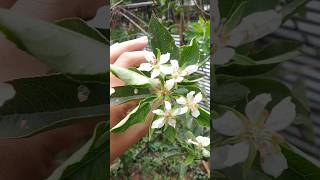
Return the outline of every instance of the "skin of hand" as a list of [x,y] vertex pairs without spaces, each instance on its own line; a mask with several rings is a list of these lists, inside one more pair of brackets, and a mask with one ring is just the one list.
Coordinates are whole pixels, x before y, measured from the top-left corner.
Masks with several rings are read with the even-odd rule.
[[99,8],[107,4],[107,0],[18,0],[13,6],[11,10],[16,11],[36,17],[42,17],[40,18],[49,21],[59,19],[66,17],[80,17],[86,20],[93,18],[95,16],[98,9]]
[[[29,180],[41,180],[46,179],[59,164],[54,160],[59,153],[68,151],[84,139],[91,137],[97,122],[94,118],[91,122],[84,122],[52,130],[28,138],[10,139],[0,138],[0,179],[13,180],[19,180],[24,179]],[[0,34],[0,82],[3,82],[15,79],[22,78],[45,75],[49,69],[41,63],[35,58],[15,47],[15,45],[8,41]],[[61,18],[67,18],[81,15],[80,10],[75,7],[82,8],[82,13],[87,17],[94,15],[93,11],[98,9],[102,1],[96,0],[83,0],[77,1],[69,0],[67,1],[74,4],[72,9],[67,6],[61,6],[61,2],[66,0],[32,0],[34,3],[25,4],[23,7],[21,3],[32,2],[28,0],[20,0],[12,7],[17,11],[45,20],[55,20]],[[9,0],[0,0],[0,8],[6,8],[11,6],[16,2]],[[35,2],[42,2],[38,6],[34,7],[33,6]],[[87,5],[89,11],[84,12]],[[62,11],[66,12],[63,14],[58,14]],[[73,3],[80,2],[77,5]],[[57,8],[61,8],[60,12]],[[45,14],[42,13],[45,9]]]
[[[110,62],[111,64],[126,68],[133,67],[138,67],[142,63],[146,61],[142,50],[146,47],[148,41],[147,37],[143,37],[138,39],[127,41],[122,43],[116,44],[110,47]],[[134,125],[124,132],[122,133],[110,133],[110,163],[125,152],[128,149],[146,135],[150,126],[153,115],[154,114],[150,113],[146,118],[145,123],[138,124]],[[138,103],[134,101],[114,106],[110,106],[110,127],[112,128],[126,116],[128,112],[134,108]],[[123,82],[111,74],[110,77],[110,87],[124,86]]]

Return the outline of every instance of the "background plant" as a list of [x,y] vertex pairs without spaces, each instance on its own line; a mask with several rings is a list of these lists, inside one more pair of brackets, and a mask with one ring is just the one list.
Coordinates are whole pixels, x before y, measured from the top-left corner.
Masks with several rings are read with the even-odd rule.
[[[1,138],[21,138],[30,137],[42,132],[82,122],[95,120],[98,122],[94,132],[91,138],[85,140],[85,142],[80,142],[72,153],[57,157],[62,163],[47,179],[106,179],[108,176],[107,166],[108,162],[107,158],[108,138],[108,124],[106,123],[107,113],[106,111],[107,107],[108,74],[106,71],[107,61],[103,61],[105,58],[105,50],[108,43],[106,36],[102,34],[95,28],[88,26],[85,21],[77,18],[62,20],[54,23],[50,23],[17,14],[11,11],[2,9],[0,12],[0,31],[20,49],[30,54],[49,67],[52,73],[37,77],[18,79],[3,83],[1,87],[6,90],[4,94],[4,101],[0,103],[1,125]],[[106,29],[100,29],[102,32]]]
[[[187,170],[187,166],[195,160],[196,163],[202,163],[201,159],[206,160],[209,153],[204,149],[208,144],[200,147],[199,140],[196,136],[209,136],[208,131],[210,114],[198,105],[198,101],[193,101],[196,109],[189,108],[188,112],[183,110],[185,106],[182,100],[189,100],[184,96],[193,91],[193,98],[200,97],[202,91],[198,88],[197,83],[201,78],[201,75],[194,73],[200,63],[206,60],[200,59],[200,51],[196,41],[192,40],[188,46],[177,47],[171,35],[161,23],[155,18],[151,18],[149,26],[151,48],[156,57],[151,54],[151,59],[147,58],[150,63],[143,64],[137,69],[132,69],[128,70],[111,66],[112,73],[125,82],[126,86],[114,88],[115,92],[111,96],[111,104],[123,103],[135,99],[141,99],[138,107],[133,110],[117,125],[110,131],[115,132],[122,132],[137,123],[142,123],[147,115],[151,113],[156,114],[148,136],[149,141],[139,154],[143,153],[148,156],[141,157],[143,161],[151,155],[155,162],[167,161],[173,163],[174,169],[169,171],[167,175],[175,177],[180,174],[180,176],[186,176]],[[162,111],[180,112],[173,123],[170,118],[163,126],[162,120]],[[136,151],[132,150],[120,158],[117,168],[121,167],[136,158],[129,154]],[[153,75],[159,66],[165,68],[173,68],[168,76],[163,70],[161,74]],[[155,142],[158,146],[158,152],[153,149]],[[162,165],[156,169],[167,168],[166,166]],[[183,159],[183,164],[176,164]],[[182,172],[177,175],[177,168]],[[153,64],[160,64],[153,67],[149,69]],[[146,172],[143,176],[151,176]],[[167,107],[170,101],[171,108]],[[175,66],[177,62],[180,66]],[[142,162],[144,164],[151,161]],[[154,169],[154,173],[159,171]],[[155,167],[151,164],[150,168]]]
[[[212,108],[213,114],[213,139],[215,139],[212,147],[213,153],[221,157],[221,154],[217,152],[221,147],[225,148],[225,145],[235,145],[240,142],[237,136],[224,134],[218,126],[224,116],[231,112],[235,113],[237,117],[243,117],[248,115],[246,107],[256,98],[264,94],[269,94],[272,100],[266,105],[266,110],[270,112],[280,102],[289,97],[295,108],[295,112],[290,114],[296,115],[292,125],[297,126],[307,140],[313,141],[314,136],[312,124],[309,118],[310,114],[309,108],[305,99],[304,85],[301,81],[296,83],[291,89],[278,80],[277,68],[281,63],[299,55],[299,43],[286,40],[270,40],[267,35],[277,30],[281,24],[293,15],[305,5],[306,1],[302,0],[285,1],[264,1],[246,0],[242,1],[214,1],[214,31],[213,66],[210,68],[216,72],[212,77],[215,84],[214,89],[214,95]],[[271,173],[265,170],[260,164],[261,152],[257,152],[257,147],[250,149],[247,157],[243,160],[230,160],[236,163],[223,168],[216,168],[213,172],[213,177],[224,179],[257,179],[261,178],[266,179],[291,179],[298,178],[317,179],[320,165],[286,141],[280,143],[281,145],[281,151],[285,156],[288,166],[280,175]],[[227,157],[233,156],[231,152]],[[212,164],[217,162],[214,158]],[[235,126],[235,124],[230,124],[230,126]],[[303,168],[301,164],[305,164]]]

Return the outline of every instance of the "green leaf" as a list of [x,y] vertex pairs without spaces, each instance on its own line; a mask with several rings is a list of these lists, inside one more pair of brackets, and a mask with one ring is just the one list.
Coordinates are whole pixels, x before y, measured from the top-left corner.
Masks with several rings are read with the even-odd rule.
[[284,22],[293,15],[301,8],[306,5],[308,1],[306,0],[294,0],[284,6],[281,10],[280,12],[282,16],[283,22]]
[[200,57],[200,53],[199,49],[198,44],[195,39],[192,39],[190,43],[190,45],[181,47],[181,57],[179,63],[180,66],[183,67],[187,67],[189,65],[193,65],[198,63]]
[[149,89],[141,88],[136,88],[129,86],[123,86],[119,87],[115,87],[115,93],[111,95],[110,100],[110,105],[118,105],[129,101],[142,99],[150,97],[155,95],[151,93]]
[[181,82],[180,81],[179,85],[192,85],[198,82],[202,79],[203,79],[203,75],[198,73],[194,73],[190,75]]
[[302,104],[299,99],[295,98],[292,94],[289,88],[281,82],[276,80],[264,78],[245,78],[247,79],[243,79],[235,80],[238,82],[242,84],[250,89],[250,97],[254,97],[260,94],[265,93],[270,93],[272,97],[272,102],[268,104],[268,107],[272,107],[282,100],[283,99],[291,95],[293,103],[296,105],[296,112],[299,113],[307,113],[308,111]]
[[320,175],[320,163],[316,160],[312,158],[296,148],[292,146],[289,148],[282,146],[282,152],[285,156],[287,160],[288,165],[288,169],[284,171],[280,177],[278,177],[279,180],[296,179],[317,180],[319,179]]
[[106,72],[107,63],[106,58],[106,44],[100,42],[88,37],[57,25],[18,14],[12,11],[1,9],[0,12],[0,31],[11,41],[17,45],[17,47],[32,55],[52,69],[61,72],[75,74],[94,74]]
[[175,128],[171,127],[173,126],[167,125],[164,131],[164,135],[166,139],[167,139],[172,143],[174,143],[176,139],[176,132]]
[[233,83],[228,83],[220,85],[216,88],[216,92],[215,90],[213,101],[216,103],[223,104],[228,104],[236,102],[242,100],[247,97],[247,96],[250,92],[250,90],[245,86],[239,83],[235,82]]
[[292,86],[292,93],[296,98],[300,100],[300,101],[306,109],[308,109],[309,112],[310,110],[310,109],[308,101],[306,94],[306,89],[305,82],[301,79],[297,79]]
[[171,60],[172,59],[180,59],[179,49],[175,44],[175,42],[168,30],[162,25],[156,17],[152,16],[149,25],[149,30],[151,37],[151,47],[154,54],[157,54],[157,47],[161,52],[162,54],[169,53],[170,53]]
[[243,13],[246,8],[248,3],[247,1],[244,1],[239,4],[239,5],[228,19],[226,23],[225,24],[224,28],[224,32],[229,32],[233,29],[241,22],[242,16]]
[[202,126],[210,128],[210,113],[203,109],[204,108],[199,107],[200,115],[196,118],[195,118],[197,123]]
[[222,67],[217,68],[216,73],[219,74],[227,74],[235,76],[249,76],[263,74],[269,72],[275,68],[278,64],[296,57],[301,54],[299,50],[299,44],[295,42],[291,41],[281,41],[270,44],[264,48],[259,50],[254,54],[250,54],[247,56],[240,54],[234,54],[232,62]]
[[154,99],[155,99],[154,97],[150,97],[140,101],[139,105],[135,108],[123,119],[115,126],[111,129],[111,132],[118,133],[124,132],[125,131],[133,125],[137,124],[138,123],[143,123],[145,120],[148,114],[150,113],[152,104]]
[[190,153],[189,153],[186,158],[184,162],[185,165],[187,166],[193,163],[195,157],[194,154]]
[[231,8],[234,6],[236,6],[237,8],[238,4],[236,2],[239,0],[214,0],[217,1],[219,3],[219,7],[220,13],[221,18],[228,17],[228,15],[232,13],[233,11],[234,13],[234,9]]
[[107,117],[107,91],[110,85],[98,83],[84,83],[80,81],[75,81],[64,75],[58,74],[57,75],[20,79],[7,82],[12,85],[16,92],[15,96],[4,104],[0,109],[0,137],[18,137],[32,135],[39,132],[75,123],[81,121],[89,121],[95,118],[102,120]]
[[108,156],[107,152],[109,144],[108,141],[108,126],[104,123],[99,123],[96,128],[93,137],[84,145],[70,157],[61,165],[49,176],[48,180],[92,180],[100,180],[108,178],[108,171],[107,166],[109,162],[108,160]]
[[55,22],[56,24],[60,26],[71,30],[84,35],[91,38],[101,42],[105,44],[107,43],[107,40],[99,31],[92,27],[87,24],[86,22],[79,18],[69,18],[67,19],[59,20]]
[[274,9],[279,5],[280,1],[281,0],[270,0],[266,1],[256,0],[247,0],[248,2],[247,6],[243,14],[242,13],[243,17],[246,16],[247,16],[253,13],[258,12]]
[[120,67],[114,65],[110,65],[111,72],[117,77],[123,81],[124,81],[126,85],[130,85],[136,87],[151,87],[152,82],[151,81],[150,79],[145,76],[142,75],[130,70]]
[[298,113],[296,116],[294,123],[295,126],[297,127],[301,134],[303,138],[309,142],[313,143],[315,142],[316,136],[315,132],[314,125],[311,119],[308,115],[302,113]]

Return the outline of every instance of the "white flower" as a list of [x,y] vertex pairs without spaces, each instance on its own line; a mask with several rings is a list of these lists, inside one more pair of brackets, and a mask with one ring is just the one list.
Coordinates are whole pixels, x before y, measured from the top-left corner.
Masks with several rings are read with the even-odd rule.
[[267,10],[269,11],[264,11],[251,14],[241,20],[241,22],[235,27],[228,27],[227,23],[223,24],[219,24],[221,23],[219,11],[215,11],[216,15],[215,23],[215,27],[216,33],[214,33],[215,50],[214,55],[214,64],[221,65],[228,63],[231,59],[234,56],[235,52],[234,48],[238,47],[241,45],[254,41],[263,37],[277,30],[281,24],[282,19],[280,14],[277,13],[273,10]]
[[155,55],[151,52],[145,51],[145,58],[147,61],[147,63],[142,63],[138,69],[138,70],[143,71],[151,72],[151,78],[153,79],[159,76],[161,72],[162,73],[165,74],[169,74],[172,72],[172,68],[169,66],[163,64],[167,63],[170,59],[170,53],[168,53],[161,55],[159,60],[156,59]]
[[183,81],[184,77],[184,76],[189,75],[197,71],[198,70],[198,66],[196,65],[190,65],[183,69],[179,67],[179,64],[177,60],[170,60],[171,66],[171,76],[172,76],[170,80],[172,80],[176,83],[177,82],[179,82]]
[[199,105],[198,103],[202,100],[202,95],[199,91],[194,97],[195,91],[192,91],[187,94],[187,98],[183,97],[181,97],[176,100],[178,104],[182,105],[187,108],[191,110],[191,113],[193,117],[197,118],[200,114],[199,109],[198,111]]
[[276,105],[275,104],[269,116],[265,109],[266,105],[272,100],[270,94],[261,94],[248,103],[245,109],[246,117],[240,119],[237,115],[230,111],[227,112],[222,116],[214,121],[213,128],[220,133],[227,136],[237,136],[244,135],[246,138],[241,142],[232,146],[228,145],[216,148],[212,151],[217,153],[213,160],[214,168],[220,169],[221,168],[229,167],[237,163],[243,162],[247,158],[249,151],[249,143],[254,144],[254,145],[260,153],[261,162],[261,166],[264,172],[272,176],[277,177],[288,167],[286,159],[282,153],[279,144],[282,140],[282,137],[278,134],[276,132],[284,129],[290,125],[294,120],[296,115],[295,106],[291,101],[290,97],[285,98]]
[[16,92],[14,88],[11,84],[5,83],[0,82],[0,106],[1,106],[8,100],[13,98],[16,94]]
[[196,137],[196,141],[191,140],[193,139],[189,139],[188,138],[187,143],[196,145],[198,148],[202,150],[202,153],[205,157],[209,157],[210,156],[210,152],[206,149],[204,148],[210,145],[210,138],[201,136],[197,136],[199,137]]
[[115,89],[114,88],[110,88],[110,96],[115,93]]
[[165,111],[161,110],[162,109],[157,109],[153,111],[152,112],[157,115],[160,116],[158,119],[153,122],[151,128],[161,128],[163,127],[165,123],[167,123],[171,126],[175,128],[176,124],[176,120],[175,117],[179,115],[183,114],[187,112],[187,109],[181,108],[176,109],[172,109],[171,104],[170,102],[166,101],[165,102]]

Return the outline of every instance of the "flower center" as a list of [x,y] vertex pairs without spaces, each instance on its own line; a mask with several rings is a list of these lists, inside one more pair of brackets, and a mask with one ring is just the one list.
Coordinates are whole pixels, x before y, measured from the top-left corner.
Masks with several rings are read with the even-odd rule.
[[181,75],[182,74],[181,70],[178,70],[174,71],[172,75],[173,79],[178,79]]
[[263,128],[261,128],[257,126],[252,126],[254,127],[249,128],[248,133],[250,137],[250,138],[257,147],[258,147],[262,144],[263,144],[268,141],[271,141],[272,137],[272,133],[268,131],[267,131]]

